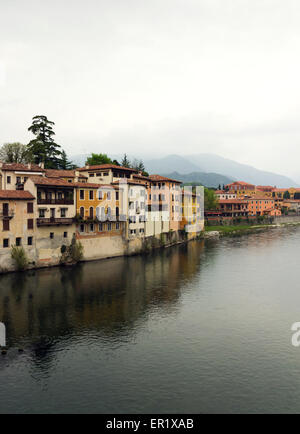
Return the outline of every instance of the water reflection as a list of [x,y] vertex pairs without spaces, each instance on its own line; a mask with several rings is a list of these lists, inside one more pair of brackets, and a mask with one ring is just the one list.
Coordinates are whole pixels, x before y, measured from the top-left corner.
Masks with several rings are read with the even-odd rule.
[[108,339],[115,337],[130,337],[130,333],[135,333],[137,325],[142,323],[150,312],[157,309],[170,313],[175,310],[183,287],[182,283],[192,281],[199,271],[205,242],[193,242],[188,244],[156,252],[150,255],[85,263],[73,268],[55,268],[5,275],[0,278],[0,317],[7,326],[8,347],[14,347],[28,345],[35,359],[43,359],[61,339],[87,333],[91,330]]

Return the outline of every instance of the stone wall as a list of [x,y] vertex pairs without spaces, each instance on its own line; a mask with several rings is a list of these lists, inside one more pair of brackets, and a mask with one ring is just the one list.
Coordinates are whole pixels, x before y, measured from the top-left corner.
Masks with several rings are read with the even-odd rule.
[[[99,237],[87,237],[78,239],[81,243],[83,247],[83,261],[89,261],[121,256],[128,256],[151,252],[152,250],[160,248],[169,247],[173,245],[186,242],[197,237],[197,234],[187,233],[182,230],[178,231],[171,231],[154,236],[142,238],[138,237],[127,240],[120,235],[116,235]],[[44,228],[39,230],[39,236],[35,246],[25,248],[26,253],[29,260],[29,264],[28,268],[41,268],[59,265],[62,256],[61,249],[62,245],[70,245],[74,232],[74,227],[69,227],[67,237],[63,237],[66,230],[62,228],[50,229],[56,234],[52,240],[49,236],[49,228]],[[11,257],[11,249],[0,251],[0,273],[12,271],[16,269],[14,262]]]

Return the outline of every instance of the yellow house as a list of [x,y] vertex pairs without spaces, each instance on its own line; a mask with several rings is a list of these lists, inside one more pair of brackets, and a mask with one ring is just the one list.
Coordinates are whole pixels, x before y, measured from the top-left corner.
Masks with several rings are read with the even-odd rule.
[[119,188],[116,186],[90,183],[75,183],[76,191],[76,228],[77,238],[86,237],[122,235],[126,224],[122,215],[120,215],[120,195]]

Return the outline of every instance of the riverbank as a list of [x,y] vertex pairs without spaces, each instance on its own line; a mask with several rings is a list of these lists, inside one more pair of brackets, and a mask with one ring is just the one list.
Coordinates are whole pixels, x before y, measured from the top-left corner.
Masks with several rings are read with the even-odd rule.
[[291,221],[272,224],[246,225],[228,225],[220,226],[222,225],[210,226],[205,226],[204,238],[210,238],[214,232],[214,234],[219,237],[228,236],[238,236],[243,235],[250,234],[256,231],[264,231],[277,228],[288,226],[296,226],[300,225],[300,221],[296,222],[291,222]]

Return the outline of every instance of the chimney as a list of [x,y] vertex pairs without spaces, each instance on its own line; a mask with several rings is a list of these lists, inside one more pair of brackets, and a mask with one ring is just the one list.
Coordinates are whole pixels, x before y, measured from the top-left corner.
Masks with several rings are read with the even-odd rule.
[[91,167],[88,165],[86,165],[85,168],[88,169]]

